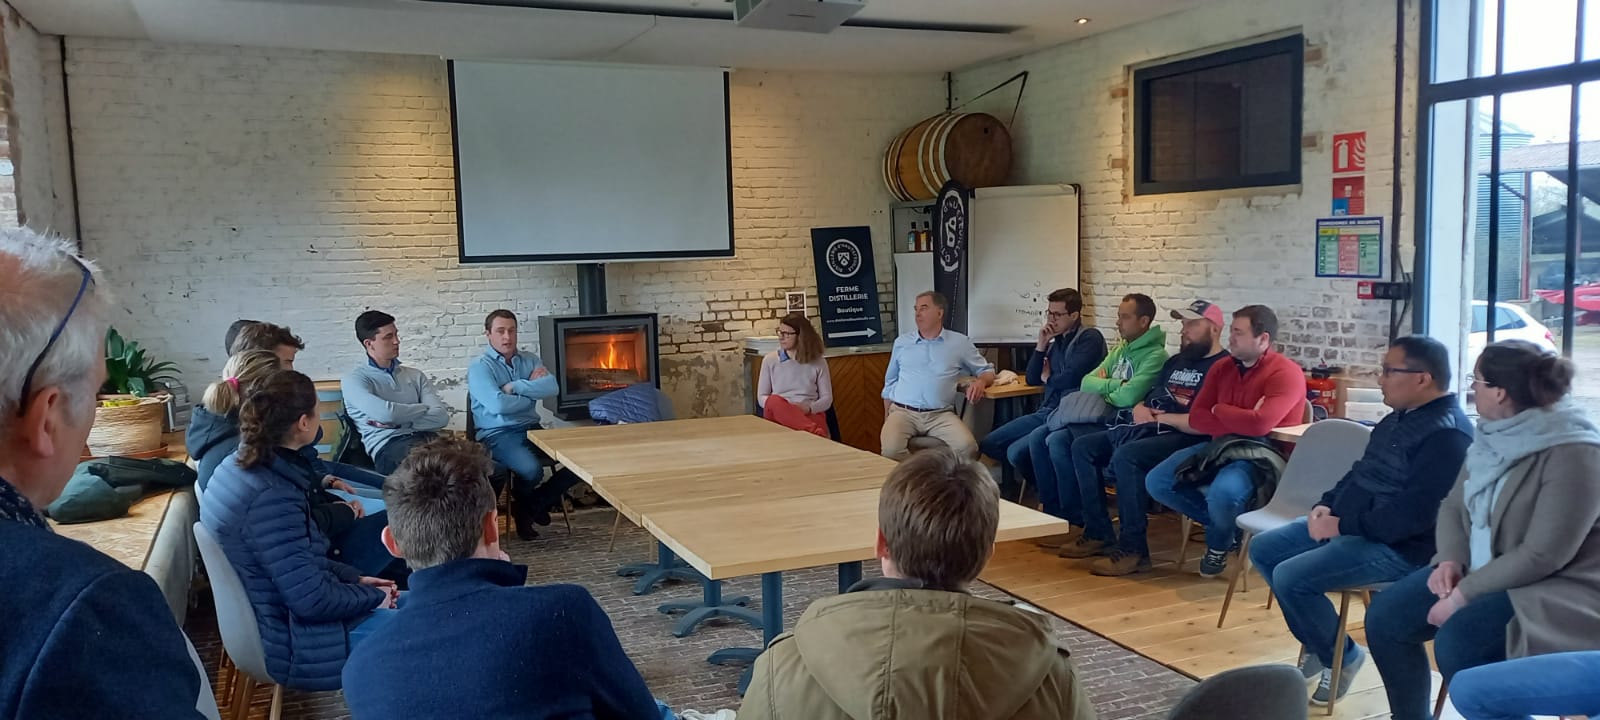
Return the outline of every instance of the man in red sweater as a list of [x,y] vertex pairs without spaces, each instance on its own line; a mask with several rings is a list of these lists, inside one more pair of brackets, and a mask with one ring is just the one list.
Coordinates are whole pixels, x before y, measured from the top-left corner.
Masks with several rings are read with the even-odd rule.
[[[1296,363],[1271,348],[1278,331],[1278,318],[1270,308],[1253,304],[1234,312],[1228,342],[1231,358],[1214,362],[1190,408],[1189,425],[1197,432],[1207,434],[1214,439],[1229,435],[1265,437],[1273,428],[1298,424],[1303,416],[1306,399],[1305,373]],[[1177,469],[1188,458],[1208,451],[1209,442],[1178,451],[1148,473],[1145,484],[1152,498],[1205,526],[1207,549],[1200,566],[1200,575],[1214,578],[1225,571],[1228,553],[1235,545],[1237,515],[1245,511],[1256,486],[1255,469],[1248,461],[1238,461],[1220,468],[1205,494],[1198,485],[1177,482]]]

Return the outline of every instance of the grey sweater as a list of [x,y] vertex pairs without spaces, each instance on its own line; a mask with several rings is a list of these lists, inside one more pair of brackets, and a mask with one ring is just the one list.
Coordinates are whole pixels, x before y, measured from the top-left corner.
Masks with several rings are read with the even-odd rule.
[[422,371],[401,365],[396,359],[392,372],[377,367],[369,360],[350,371],[340,382],[346,411],[359,428],[364,448],[375,456],[390,440],[415,433],[443,429],[448,421],[448,411],[429,379]]

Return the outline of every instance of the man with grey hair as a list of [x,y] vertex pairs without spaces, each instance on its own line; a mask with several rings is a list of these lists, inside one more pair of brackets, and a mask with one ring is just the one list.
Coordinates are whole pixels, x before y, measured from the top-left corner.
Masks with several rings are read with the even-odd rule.
[[390,551],[414,568],[402,606],[352,650],[341,679],[345,700],[354,718],[453,717],[467,708],[480,717],[526,717],[531,706],[541,708],[540,716],[659,718],[664,714],[624,651],[608,617],[588,591],[579,585],[526,586],[527,567],[512,565],[500,547],[495,499],[487,478],[493,465],[481,446],[463,437],[442,437],[419,446],[405,458],[383,487],[390,522],[383,534]]
[[973,377],[965,392],[969,404],[980,401],[996,376],[994,367],[982,355],[966,335],[944,328],[947,300],[939,292],[927,291],[916,296],[914,310],[915,327],[895,340],[885,377],[883,393],[885,419],[880,432],[881,455],[900,461],[909,455],[909,442],[913,437],[928,436],[941,441],[961,458],[976,457],[978,445],[971,431],[953,408],[957,383],[963,372]]
[[7,628],[0,635],[0,718],[111,716],[130,718],[216,718],[216,705],[193,652],[154,581],[83,544],[54,534],[39,511],[57,498],[74,471],[94,419],[95,395],[105,377],[104,344],[111,307],[106,293],[98,287],[93,266],[76,255],[67,243],[23,228],[0,231],[0,549],[0,614]]

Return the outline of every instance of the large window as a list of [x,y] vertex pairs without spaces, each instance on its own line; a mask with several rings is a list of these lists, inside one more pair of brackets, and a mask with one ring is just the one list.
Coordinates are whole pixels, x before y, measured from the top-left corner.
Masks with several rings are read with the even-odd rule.
[[1300,140],[1304,37],[1294,36],[1139,69],[1134,71],[1136,195],[1296,184],[1300,183]]
[[1573,397],[1600,411],[1600,81],[1600,3],[1595,0],[1428,0],[1423,6],[1421,111],[1419,121],[1418,263],[1424,269],[1415,323],[1456,350],[1461,389],[1470,395],[1469,379],[1483,346],[1500,340],[1520,339],[1570,356],[1578,367]]

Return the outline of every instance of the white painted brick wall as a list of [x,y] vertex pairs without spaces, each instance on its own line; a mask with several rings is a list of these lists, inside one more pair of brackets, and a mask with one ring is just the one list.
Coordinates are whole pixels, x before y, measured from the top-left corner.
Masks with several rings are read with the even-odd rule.
[[[1017,147],[1013,184],[1068,182],[1083,185],[1083,290],[1098,324],[1110,328],[1123,293],[1146,292],[1165,310],[1203,296],[1230,310],[1254,302],[1273,306],[1284,325],[1280,339],[1290,357],[1312,364],[1322,361],[1370,374],[1379,364],[1388,333],[1389,303],[1355,299],[1355,281],[1314,278],[1314,219],[1330,214],[1332,134],[1367,131],[1367,214],[1392,218],[1394,4],[1388,0],[1218,0],[1193,10],[956,74],[957,97],[973,97],[1024,68],[1031,73],[1014,131]],[[1290,193],[1242,191],[1132,197],[1131,172],[1131,65],[1291,29],[1301,29],[1310,45],[1304,78],[1303,135],[1316,137],[1316,148],[1302,150],[1302,187]],[[1409,61],[1402,178],[1413,177],[1416,6],[1411,2]],[[1016,94],[1002,91],[981,102],[980,108],[1008,118]],[[1401,233],[1404,265],[1411,264],[1411,197],[1407,185]],[[1385,273],[1393,260],[1385,246]]]
[[22,149],[14,171],[16,183],[16,205],[24,222],[35,230],[74,236],[70,177],[68,165],[66,115],[61,84],[61,63],[58,37],[41,34],[16,12],[7,6],[4,13],[5,44],[13,96],[13,111],[17,124],[11,142]]
[[[224,359],[219,348],[224,327],[241,316],[287,323],[309,343],[297,366],[314,377],[335,377],[362,357],[351,328],[354,315],[369,306],[399,317],[404,360],[432,374],[453,406],[461,407],[463,369],[481,346],[481,318],[495,307],[510,307],[522,317],[577,312],[571,266],[462,267],[457,263],[451,149],[444,66],[438,58],[199,46],[71,38],[68,57],[85,247],[102,264],[127,309],[117,327],[178,364],[194,389],[215,377]],[[739,412],[744,381],[734,340],[753,331],[769,331],[784,289],[802,288],[815,295],[807,229],[815,225],[871,223],[875,228],[880,283],[891,279],[885,209],[889,199],[879,180],[878,155],[896,131],[941,108],[942,84],[937,76],[857,77],[739,72],[731,80],[737,256],[736,260],[611,265],[612,309],[662,312],[667,387],[687,415]]]

